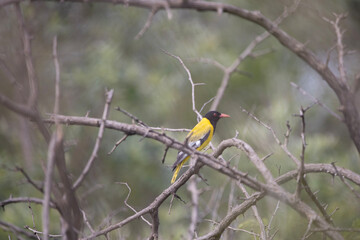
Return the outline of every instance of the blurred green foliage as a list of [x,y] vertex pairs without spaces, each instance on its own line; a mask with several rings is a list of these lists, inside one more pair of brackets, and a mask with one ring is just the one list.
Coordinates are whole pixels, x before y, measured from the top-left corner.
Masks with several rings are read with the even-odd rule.
[[[52,112],[54,100],[54,66],[52,58],[52,38],[58,36],[58,56],[61,66],[61,114],[84,116],[89,111],[91,117],[102,117],[105,88],[115,88],[112,106],[118,106],[132,113],[151,126],[175,128],[191,128],[197,122],[191,106],[191,87],[186,73],[177,60],[165,54],[162,49],[181,57],[191,71],[194,82],[206,84],[196,87],[195,97],[197,109],[214,96],[221,82],[222,72],[214,66],[198,62],[198,58],[211,58],[228,67],[241,52],[263,29],[247,21],[226,14],[202,13],[186,10],[171,10],[172,20],[163,10],[156,14],[150,27],[138,41],[133,39],[146,22],[148,10],[101,3],[66,3],[23,2],[21,6],[32,36],[32,49],[39,85],[39,108],[45,115]],[[260,51],[271,49],[270,53],[259,57],[246,59],[232,76],[218,110],[231,115],[232,119],[220,120],[212,143],[216,146],[222,139],[232,138],[238,130],[240,138],[251,144],[260,156],[275,153],[266,163],[276,177],[296,167],[274,141],[270,132],[243,113],[240,106],[250,111],[272,127],[281,139],[286,131],[286,121],[293,127],[288,148],[298,157],[301,150],[300,119],[294,116],[302,106],[307,106],[312,102],[291,86],[293,81],[334,110],[338,108],[337,99],[324,81],[292,53],[283,48],[275,39],[269,38],[255,49]],[[176,158],[176,151],[170,149],[164,165],[160,163],[165,147],[152,140],[131,136],[110,155],[106,154],[124,134],[106,129],[97,160],[85,182],[78,192],[81,207],[86,211],[92,226],[106,226],[133,214],[124,204],[129,189],[117,182],[127,182],[132,190],[128,203],[138,210],[146,206],[170,184],[171,172],[170,166]],[[30,123],[31,162],[25,162],[22,127],[20,118],[0,105],[0,200],[20,196],[43,197],[30,186],[19,172],[8,170],[18,166],[22,166],[34,180],[41,181],[44,176],[42,167],[46,160],[47,148],[34,126]],[[306,113],[307,139],[306,162],[319,163],[335,163],[356,172],[360,172],[358,155],[344,125],[319,106],[315,105]],[[331,12],[347,12],[347,5],[339,1],[302,1],[299,11],[280,26],[310,47],[323,60],[334,41],[333,29],[317,15],[331,17]],[[306,178],[322,203],[328,204],[328,213],[340,208],[332,217],[337,226],[360,227],[360,204],[352,204],[356,199],[340,180],[324,174],[309,174]],[[0,8],[0,59],[7,65],[17,81],[27,89],[26,68],[23,60],[21,39],[13,6]],[[221,220],[228,210],[229,180],[206,167],[200,172],[208,181],[209,187],[200,181],[199,187],[208,189],[200,197],[200,219],[198,235],[207,233],[214,225],[202,219]],[[88,127],[64,126],[67,147],[66,158],[70,175],[74,180],[78,176],[89,158],[97,136],[97,129]],[[159,209],[161,239],[186,239],[190,215],[191,199],[184,186],[177,192],[186,203],[175,201],[168,215],[169,199]],[[307,227],[307,221],[283,203],[274,218],[272,233],[279,229],[275,239],[300,239]],[[14,204],[5,207],[0,215],[0,219],[21,226],[33,226],[32,216],[27,204]],[[275,19],[290,1],[233,1],[228,2],[243,8],[259,10],[271,19]],[[111,239],[143,239],[149,235],[151,229],[140,219],[110,234]],[[259,175],[251,162],[232,148],[224,153],[224,159],[232,158],[231,163],[239,162],[239,169],[255,176]],[[259,228],[250,209],[244,216],[239,216],[232,226],[259,233]],[[345,41],[349,47],[357,48],[358,23],[350,17],[344,25],[350,31]],[[265,198],[257,204],[264,221],[268,221],[276,206],[275,199]],[[0,70],[0,92],[16,100],[16,93],[6,74]],[[31,204],[36,228],[41,229],[41,207]],[[109,119],[131,123],[131,119],[112,109]],[[51,212],[51,233],[59,233],[58,214]],[[359,62],[358,58],[352,57],[349,62],[349,76],[354,75]],[[241,232],[228,233],[236,239],[253,239],[252,235]],[[219,204],[216,212],[209,210],[208,199],[218,198]],[[237,188],[233,205],[242,201],[243,195]],[[186,133],[167,133],[181,142]],[[15,238],[11,233],[0,231],[0,239]],[[347,239],[360,239],[355,233],[343,233]],[[288,190],[295,190],[295,181],[283,185]],[[313,207],[312,203],[304,193],[303,198]],[[308,239],[318,239],[320,235],[315,234]]]

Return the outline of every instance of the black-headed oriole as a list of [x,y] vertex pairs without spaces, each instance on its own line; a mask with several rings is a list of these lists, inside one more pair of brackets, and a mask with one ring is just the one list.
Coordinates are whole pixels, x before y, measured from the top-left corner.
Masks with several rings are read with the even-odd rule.
[[[190,132],[186,137],[186,141],[188,146],[195,149],[199,151],[203,149],[204,147],[208,145],[212,138],[215,131],[216,125],[220,118],[225,118],[230,117],[229,115],[217,112],[218,111],[209,111],[202,119]],[[183,165],[190,157],[189,155],[179,150],[177,157],[177,159],[173,165],[173,171],[174,171],[171,183],[174,183],[180,170]]]

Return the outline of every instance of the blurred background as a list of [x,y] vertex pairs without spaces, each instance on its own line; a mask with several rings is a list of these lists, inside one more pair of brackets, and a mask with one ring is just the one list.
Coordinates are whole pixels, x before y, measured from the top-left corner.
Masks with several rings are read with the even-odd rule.
[[[229,67],[252,40],[265,30],[250,22],[230,15],[183,10],[171,10],[171,20],[165,11],[159,11],[154,17],[150,27],[139,40],[134,39],[146,22],[149,12],[145,9],[100,3],[80,3],[22,2],[21,7],[32,38],[32,52],[39,84],[39,110],[45,116],[53,111],[55,72],[52,56],[52,42],[55,35],[58,39],[58,55],[61,71],[61,86],[60,113],[66,115],[101,117],[105,101],[105,89],[115,89],[109,119],[131,124],[130,119],[114,109],[117,105],[132,113],[150,126],[173,128],[192,128],[196,122],[196,116],[192,110],[191,87],[186,72],[178,61],[164,53],[163,49],[182,58],[191,72],[194,83],[205,83],[195,88],[196,106],[198,110],[215,95],[224,73],[213,65],[200,62],[200,58],[212,59]],[[251,112],[272,127],[281,140],[286,130],[286,121],[292,126],[289,148],[296,157],[301,153],[300,119],[294,116],[302,106],[308,107],[313,101],[290,84],[295,83],[340,115],[337,98],[325,82],[301,60],[271,37],[256,47],[255,52],[266,52],[266,54],[244,60],[233,75],[217,110],[230,115],[230,119],[220,120],[212,144],[216,147],[221,140],[233,137],[239,131],[239,138],[249,143],[261,157],[274,152],[266,163],[276,177],[295,167],[275,142],[270,132],[243,113],[241,107]],[[85,182],[77,192],[80,204],[94,228],[100,228],[124,219],[133,213],[123,204],[129,190],[118,182],[127,182],[132,190],[128,203],[139,211],[146,206],[169,185],[172,174],[170,167],[176,158],[177,151],[169,150],[165,163],[161,163],[165,147],[155,141],[135,136],[128,137],[111,155],[107,154],[123,134],[106,128],[97,160]],[[23,196],[43,198],[40,194],[29,185],[20,173],[9,169],[20,165],[34,180],[43,181],[47,155],[47,146],[34,125],[0,105],[0,200]],[[336,39],[332,26],[321,18],[335,19],[332,13],[350,13],[341,25],[346,31],[344,41],[348,50],[358,50],[360,31],[360,2],[356,0],[342,1],[317,1],[303,0],[296,12],[281,24],[281,28],[308,46],[321,59],[326,60],[329,49],[334,45]],[[360,173],[359,157],[344,124],[319,105],[314,105],[306,114],[307,149],[305,159],[307,163],[332,163]],[[22,49],[21,35],[13,6],[0,7],[0,93],[20,102],[23,96],[18,95],[7,70],[27,92],[27,74]],[[240,203],[244,197],[241,191],[235,188],[228,179],[205,167],[201,171],[209,185],[200,180],[198,187],[204,190],[200,197],[198,235],[206,234],[214,225],[206,219],[220,221],[232,205]],[[360,205],[352,203],[357,200],[338,178],[320,174],[307,175],[310,186],[330,213],[339,208],[332,217],[337,226],[360,228]],[[95,127],[65,126],[66,159],[69,172],[74,180],[80,174],[91,154],[98,131]],[[191,198],[184,185],[177,193],[186,203],[175,200],[169,215],[169,198],[160,209],[160,239],[186,239],[190,216]],[[272,232],[278,231],[274,239],[300,239],[307,228],[307,221],[281,202],[274,219]],[[271,20],[276,19],[292,1],[229,0],[225,2],[250,10],[258,10]],[[32,217],[27,204],[12,204],[0,212],[0,219],[22,227],[26,225],[32,226]],[[111,239],[144,239],[150,235],[150,227],[139,219],[110,234]],[[257,177],[257,171],[248,159],[237,150],[227,150],[222,156],[243,171]],[[231,226],[259,233],[259,228],[252,211],[237,218]],[[265,223],[269,220],[278,201],[267,197],[256,204]],[[359,70],[359,55],[355,53],[344,58],[350,83]],[[223,239],[255,239],[251,234],[230,231]],[[59,233],[59,219],[56,211],[51,211],[51,233]],[[31,204],[37,229],[41,229],[41,207]],[[182,142],[186,133],[167,132],[171,136]],[[337,72],[336,55],[334,50],[331,55],[330,66]],[[360,239],[355,233],[343,233],[347,239]],[[0,239],[8,239],[9,233],[0,229]],[[293,181],[284,185],[286,189],[295,189]],[[229,203],[229,194],[233,190],[234,200]],[[208,111],[211,103],[204,108],[202,115]],[[304,193],[304,200],[313,206],[311,202]],[[318,239],[318,234],[308,239]]]

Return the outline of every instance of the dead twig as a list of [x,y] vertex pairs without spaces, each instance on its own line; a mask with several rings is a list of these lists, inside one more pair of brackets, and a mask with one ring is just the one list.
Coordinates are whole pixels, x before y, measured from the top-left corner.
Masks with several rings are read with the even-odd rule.
[[107,118],[109,109],[112,99],[114,90],[112,88],[111,90],[106,92],[106,101],[101,121],[100,122],[100,126],[98,134],[93,150],[89,159],[81,174],[80,175],[73,185],[72,189],[77,189],[80,185],[86,176],[89,172],[91,168],[93,163],[97,157],[98,152],[103,135],[105,127],[105,123]]
[[135,37],[135,40],[139,40],[149,28],[151,25],[153,18],[159,9],[158,7],[153,7],[155,8],[152,8],[146,21],[143,27],[138,33]]
[[112,149],[108,152],[108,155],[112,154],[117,147],[123,142],[126,140],[129,135],[127,134],[125,134],[120,140],[116,142]]
[[290,82],[291,85],[298,90],[299,90],[299,92],[305,96],[306,96],[310,97],[312,101],[313,101],[317,104],[322,107],[338,120],[343,122],[345,120],[342,117],[333,111],[326,105],[320,101],[320,100],[308,93],[302,88],[295,83],[294,82]]
[[[127,187],[128,191],[128,193],[124,201],[125,205],[129,208],[135,213],[138,213],[132,206],[127,203],[129,202],[127,202],[129,198],[131,193],[131,189],[129,185],[127,184],[129,183],[123,182],[116,182],[119,184],[125,185]],[[152,226],[152,224],[142,216],[141,215],[141,219],[145,222],[150,226]]]

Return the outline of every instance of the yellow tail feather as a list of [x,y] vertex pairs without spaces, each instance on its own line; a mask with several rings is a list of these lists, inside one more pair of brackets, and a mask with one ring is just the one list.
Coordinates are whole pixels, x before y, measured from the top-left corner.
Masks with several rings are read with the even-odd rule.
[[183,165],[186,161],[188,159],[186,159],[180,163],[176,168],[173,175],[171,182],[172,185],[175,181],[179,172]]

